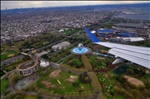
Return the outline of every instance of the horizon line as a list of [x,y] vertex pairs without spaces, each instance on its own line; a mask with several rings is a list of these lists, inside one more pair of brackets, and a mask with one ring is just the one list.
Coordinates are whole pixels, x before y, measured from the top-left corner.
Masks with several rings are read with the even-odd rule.
[[97,4],[91,5],[93,4],[89,5],[91,4],[85,5],[71,5],[57,6],[49,6],[43,7],[45,6],[41,7],[26,7],[12,8],[5,8],[1,9],[1,11],[4,10],[9,10],[22,9],[30,9],[43,8],[53,8],[66,7],[74,7],[87,6],[99,6],[112,5],[126,5],[139,4],[146,4],[150,3],[150,2],[142,2],[140,3],[137,2],[133,3],[126,3],[112,4]]

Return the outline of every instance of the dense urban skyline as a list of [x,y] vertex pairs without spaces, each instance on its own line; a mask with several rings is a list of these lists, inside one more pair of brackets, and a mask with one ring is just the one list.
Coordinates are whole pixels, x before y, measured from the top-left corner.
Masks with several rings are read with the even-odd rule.
[[2,11],[4,9],[8,9],[21,8],[25,8],[40,7],[52,7],[67,6],[74,6],[89,5],[96,5],[111,4],[125,4],[140,3],[147,3],[150,1],[1,1],[1,7]]

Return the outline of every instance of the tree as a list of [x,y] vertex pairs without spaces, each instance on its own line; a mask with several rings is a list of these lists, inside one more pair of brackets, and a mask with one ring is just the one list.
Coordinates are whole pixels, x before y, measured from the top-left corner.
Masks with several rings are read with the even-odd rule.
[[67,99],[63,96],[62,95],[60,99]]
[[79,86],[79,82],[74,82],[71,84],[75,87],[78,87]]
[[17,95],[13,98],[16,99],[20,99],[24,96],[20,95]]
[[16,74],[14,74],[10,77],[10,81],[9,79],[11,85],[13,85],[22,77],[20,75],[15,73]]
[[4,45],[4,48],[6,51],[10,49],[10,46],[6,45]]
[[80,59],[74,59],[73,61],[73,65],[74,64],[76,68],[78,68],[82,67],[83,64],[78,60]]
[[131,69],[127,69],[127,73],[131,75],[135,74],[133,73],[135,72]]
[[126,81],[126,79],[121,76],[116,76],[116,80],[117,80],[121,83],[125,83]]
[[92,71],[92,67],[88,59],[85,55],[81,55],[83,56],[81,58],[83,63],[85,67],[88,71]]

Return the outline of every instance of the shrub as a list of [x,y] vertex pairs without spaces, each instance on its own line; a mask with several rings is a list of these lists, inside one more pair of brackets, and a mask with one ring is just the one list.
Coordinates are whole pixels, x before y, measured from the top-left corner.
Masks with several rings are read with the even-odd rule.
[[83,63],[85,67],[89,72],[92,71],[92,67],[88,59],[85,55],[81,55],[83,56],[81,58]]

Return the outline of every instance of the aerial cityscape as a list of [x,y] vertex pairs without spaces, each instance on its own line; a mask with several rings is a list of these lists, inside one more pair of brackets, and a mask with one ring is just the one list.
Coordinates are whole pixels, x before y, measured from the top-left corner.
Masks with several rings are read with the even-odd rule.
[[150,99],[150,1],[1,1],[1,70],[0,68],[1,99]]

